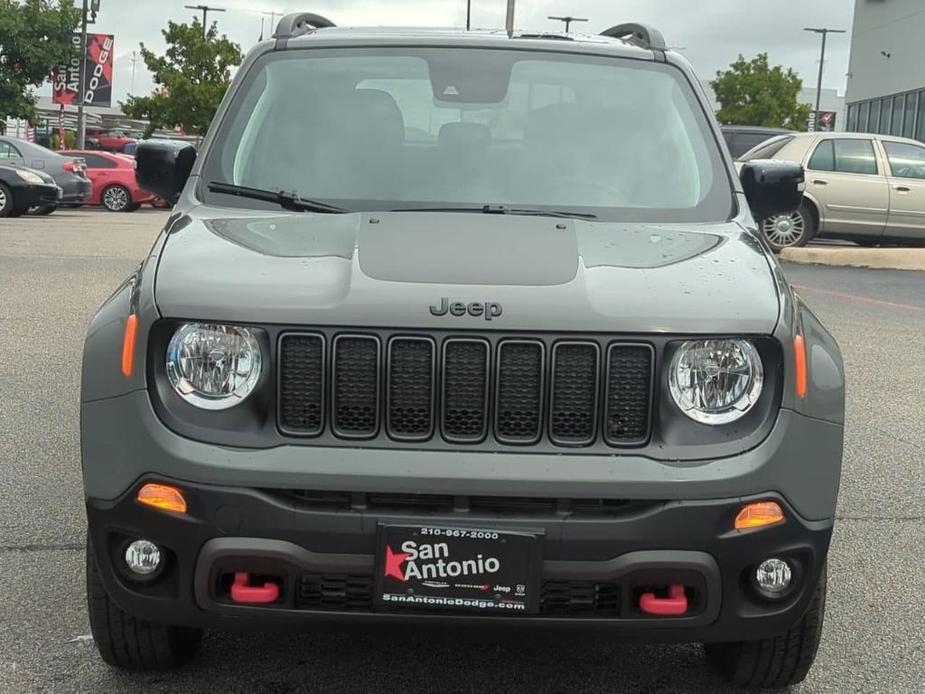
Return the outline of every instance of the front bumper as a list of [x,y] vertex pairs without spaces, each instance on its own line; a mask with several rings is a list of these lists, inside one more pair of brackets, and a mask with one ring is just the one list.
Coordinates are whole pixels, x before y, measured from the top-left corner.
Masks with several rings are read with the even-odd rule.
[[19,204],[26,208],[36,206],[57,205],[60,199],[61,193],[61,189],[55,184],[49,183],[37,184],[25,183],[18,186],[13,185],[14,197]]
[[[786,522],[762,530],[734,531],[733,518],[747,499],[630,502],[587,511],[558,498],[550,509],[493,496],[494,504],[458,496],[446,510],[409,501],[407,497],[352,493],[342,503],[331,497],[251,488],[212,486],[145,477],[116,501],[87,500],[90,537],[107,590],[122,608],[139,617],[170,624],[216,627],[257,627],[278,624],[299,624],[313,619],[446,620],[605,627],[622,636],[662,641],[729,641],[770,637],[788,630],[805,611],[826,556],[832,529],[831,521],[806,521],[779,495],[768,493],[755,498],[777,499],[786,510]],[[540,614],[514,617],[464,613],[376,610],[371,603],[377,529],[380,524],[428,524],[541,533],[543,601]],[[235,605],[224,591],[223,580],[238,570],[274,577],[281,588],[279,600],[267,606]],[[769,556],[787,557],[795,566],[794,589],[779,601],[764,600],[749,585],[756,564]],[[650,616],[638,610],[638,594],[642,585],[666,585],[680,581],[691,590],[691,608],[684,616]],[[127,541],[145,537],[161,546],[167,558],[164,571],[152,582],[135,582],[120,561]],[[188,513],[181,515],[154,510],[133,500],[137,487],[149,478],[178,485],[187,497]]]

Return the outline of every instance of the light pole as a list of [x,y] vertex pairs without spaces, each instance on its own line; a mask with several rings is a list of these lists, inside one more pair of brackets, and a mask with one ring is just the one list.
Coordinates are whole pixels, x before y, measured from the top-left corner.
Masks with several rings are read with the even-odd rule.
[[564,22],[565,26],[565,34],[569,33],[570,25],[573,22],[586,22],[589,20],[586,18],[582,18],[570,16],[549,16],[548,19],[558,21]]
[[506,31],[509,37],[513,37],[515,12],[515,0],[507,0],[506,17]]
[[134,49],[132,52],[132,57],[129,59],[132,64],[132,68],[131,85],[130,95],[134,95],[135,74],[136,70],[136,64],[139,60],[137,53]]
[[466,19],[466,30],[469,31],[471,26],[471,0],[467,0]]
[[828,28],[804,28],[804,31],[823,35],[822,36],[820,62],[818,74],[816,99],[813,124],[818,120],[818,114],[820,110],[821,100],[822,81],[826,48],[827,34],[843,34],[847,31]]
[[207,28],[207,16],[209,11],[218,12],[225,12],[225,9],[216,7],[212,7],[202,4],[198,5],[185,5],[185,9],[191,9],[201,11],[203,16],[202,19],[202,24],[203,38],[206,38]]

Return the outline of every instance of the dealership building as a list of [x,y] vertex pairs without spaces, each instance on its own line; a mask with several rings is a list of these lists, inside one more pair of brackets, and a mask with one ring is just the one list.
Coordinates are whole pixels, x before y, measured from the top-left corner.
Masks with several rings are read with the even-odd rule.
[[846,130],[905,136],[925,141],[925,0],[856,0],[846,96],[847,108]]

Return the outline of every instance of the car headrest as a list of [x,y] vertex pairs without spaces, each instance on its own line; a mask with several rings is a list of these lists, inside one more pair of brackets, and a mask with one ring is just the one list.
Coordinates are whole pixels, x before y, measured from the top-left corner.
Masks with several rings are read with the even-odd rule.
[[[347,117],[353,125],[361,128],[385,145],[402,143],[405,136],[405,128],[402,113],[393,97],[385,91],[374,89],[357,89],[351,97],[350,113]],[[357,136],[363,136],[363,132],[357,132]]]
[[438,137],[438,141],[441,148],[447,148],[457,150],[478,150],[487,148],[491,141],[491,132],[485,124],[479,123],[457,122],[450,122],[441,126]]

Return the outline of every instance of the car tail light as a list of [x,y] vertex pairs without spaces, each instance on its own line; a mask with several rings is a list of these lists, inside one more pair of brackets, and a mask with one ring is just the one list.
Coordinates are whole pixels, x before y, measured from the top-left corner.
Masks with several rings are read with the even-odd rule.
[[83,173],[84,167],[80,162],[74,161],[69,161],[62,164],[62,170],[65,172],[80,174]]

